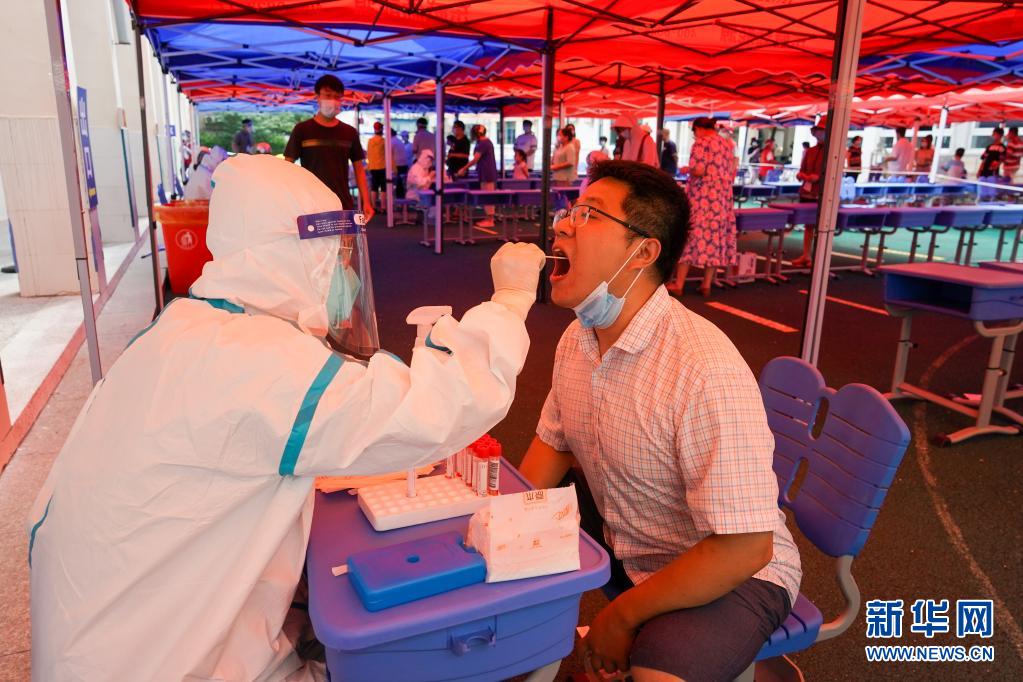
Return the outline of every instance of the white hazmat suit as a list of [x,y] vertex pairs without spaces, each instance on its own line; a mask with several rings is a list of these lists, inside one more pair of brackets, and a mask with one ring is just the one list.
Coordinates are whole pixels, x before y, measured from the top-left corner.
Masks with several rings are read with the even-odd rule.
[[629,161],[638,161],[659,168],[657,149],[657,144],[649,132],[639,122],[633,114],[627,113],[618,116],[611,127],[627,131],[621,159]]
[[274,157],[238,155],[218,167],[207,241],[214,258],[193,287],[194,298],[176,300],[126,349],[87,401],[36,503],[30,521],[32,668],[35,680],[311,680],[286,634],[285,619],[303,568],[313,508],[313,482],[316,475],[378,474],[433,462],[469,444],[506,415],[529,344],[524,323],[544,258],[536,247],[502,249],[491,262],[497,291],[492,299],[468,311],[460,321],[444,316],[432,330],[432,347],[416,348],[410,367],[383,351],[364,364],[335,354],[322,341],[328,323],[324,307],[339,245],[338,237],[298,240],[296,217],[341,208],[338,198],[308,171]]

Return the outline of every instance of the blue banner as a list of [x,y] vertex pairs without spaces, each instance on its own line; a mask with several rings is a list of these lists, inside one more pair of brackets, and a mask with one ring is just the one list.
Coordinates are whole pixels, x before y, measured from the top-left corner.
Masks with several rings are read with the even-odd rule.
[[77,92],[79,127],[88,194],[89,205],[90,209],[95,209],[98,205],[98,195],[96,186],[93,160],[91,148],[88,119],[86,89],[78,87]]

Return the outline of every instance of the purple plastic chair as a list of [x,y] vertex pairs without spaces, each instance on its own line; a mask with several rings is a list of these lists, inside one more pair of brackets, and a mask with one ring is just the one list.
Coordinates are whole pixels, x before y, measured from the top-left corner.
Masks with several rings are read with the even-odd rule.
[[[792,511],[799,529],[819,550],[836,559],[837,582],[846,602],[841,615],[826,624],[819,609],[800,592],[789,616],[763,647],[755,660],[766,661],[809,648],[814,643],[841,635],[853,622],[860,607],[860,593],[851,571],[852,562],[864,546],[910,440],[908,428],[890,403],[877,390],[862,384],[849,384],[837,391],[826,386],[819,370],[798,358],[782,357],[770,361],[762,372],[759,383],[769,423],[775,438],[774,468],[780,486],[779,505]],[[758,678],[782,679],[798,677],[798,670],[786,660],[773,661]],[[815,437],[816,425],[823,402],[827,402],[827,413]],[[755,663],[738,679],[753,680]],[[793,486],[805,466],[805,472],[797,491]]]

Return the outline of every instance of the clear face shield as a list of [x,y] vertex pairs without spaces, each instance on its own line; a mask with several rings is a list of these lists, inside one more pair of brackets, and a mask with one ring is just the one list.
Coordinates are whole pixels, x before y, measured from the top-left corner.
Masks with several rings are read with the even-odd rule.
[[304,238],[336,236],[338,241],[335,264],[325,304],[327,319],[327,341],[335,350],[364,359],[373,355],[380,347],[371,275],[364,215],[353,211],[334,211],[299,217],[300,235]]

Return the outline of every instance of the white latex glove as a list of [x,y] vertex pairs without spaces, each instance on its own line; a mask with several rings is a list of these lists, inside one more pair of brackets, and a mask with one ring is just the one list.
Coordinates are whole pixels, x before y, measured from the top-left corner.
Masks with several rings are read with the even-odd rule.
[[536,291],[540,274],[545,263],[545,255],[536,245],[524,243],[508,243],[501,247],[491,260],[491,268],[495,291],[491,300],[507,307],[524,321],[536,298]]

